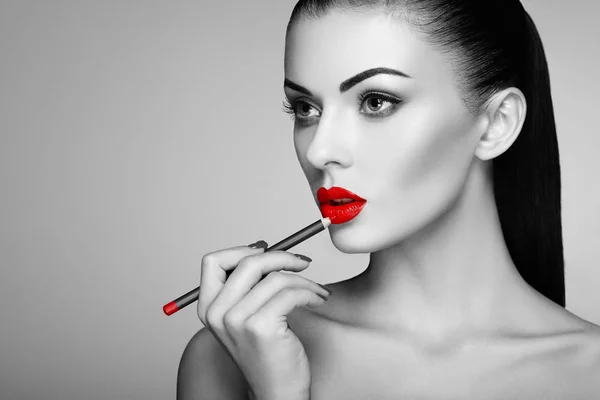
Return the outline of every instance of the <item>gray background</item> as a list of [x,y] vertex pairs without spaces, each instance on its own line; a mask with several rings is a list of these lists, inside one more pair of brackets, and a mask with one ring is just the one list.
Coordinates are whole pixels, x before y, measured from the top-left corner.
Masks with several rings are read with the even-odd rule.
[[[177,368],[185,344],[201,326],[193,305],[168,318],[162,312],[162,305],[198,285],[200,259],[205,252],[264,239],[271,244],[321,217],[294,154],[291,120],[281,112],[284,30],[295,0],[219,2],[190,1],[0,1],[0,385],[0,399],[174,399]],[[541,31],[549,61],[563,171],[563,215],[568,309],[591,322],[600,323],[600,223],[599,134],[597,129],[600,58],[599,4],[595,1],[527,0],[523,2]],[[368,256],[339,253],[325,232],[294,249],[316,260],[302,275],[326,283],[354,276],[367,266]]]

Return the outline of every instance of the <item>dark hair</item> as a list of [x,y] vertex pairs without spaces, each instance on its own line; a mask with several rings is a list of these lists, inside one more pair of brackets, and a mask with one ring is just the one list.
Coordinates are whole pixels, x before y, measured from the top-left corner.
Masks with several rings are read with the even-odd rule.
[[333,9],[361,11],[375,9],[387,12],[395,18],[406,21],[425,41],[438,49],[451,61],[463,101],[470,112],[474,114],[481,112],[495,93],[509,87],[519,87],[527,100],[527,114],[520,135],[506,152],[492,160],[494,195],[504,238],[515,266],[526,282],[540,293],[561,306],[565,307],[564,264],[561,216],[561,184],[558,146],[547,62],[541,39],[533,21],[518,0],[300,0],[294,8],[288,24],[288,32],[300,18],[318,18]]

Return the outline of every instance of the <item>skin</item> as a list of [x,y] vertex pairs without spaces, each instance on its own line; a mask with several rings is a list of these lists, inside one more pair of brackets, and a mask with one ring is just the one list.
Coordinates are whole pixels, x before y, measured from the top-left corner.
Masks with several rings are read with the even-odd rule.
[[[496,94],[482,114],[471,115],[463,103],[449,62],[412,32],[409,26],[378,12],[362,13],[334,11],[316,20],[302,20],[294,26],[286,41],[285,78],[311,91],[312,97],[286,85],[285,94],[295,111],[294,142],[297,156],[316,202],[319,187],[341,186],[367,199],[367,205],[353,221],[328,228],[333,244],[344,253],[371,253],[367,270],[352,279],[327,285],[334,291],[329,302],[316,310],[297,310],[290,315],[290,326],[303,342],[311,362],[313,398],[367,398],[375,392],[383,398],[409,398],[426,392],[433,398],[452,398],[475,393],[479,399],[505,398],[512,391],[521,398],[546,395],[550,398],[584,398],[600,390],[593,377],[600,373],[599,329],[542,296],[520,277],[509,255],[498,220],[490,174],[491,160],[506,151],[519,135],[527,111],[526,100],[519,88],[510,88]],[[411,76],[376,75],[340,94],[339,83],[354,75],[375,66],[393,68]],[[380,91],[403,101],[397,105],[376,99],[357,104],[356,95],[368,91]],[[372,117],[387,111],[393,110],[382,118]]]
[[[207,328],[197,332],[185,349],[178,373],[178,399],[313,399],[559,399],[591,399],[600,394],[600,328],[576,316],[542,296],[521,278],[507,252],[496,211],[490,174],[491,160],[506,151],[517,140],[527,112],[527,101],[517,87],[497,92],[480,115],[471,115],[463,104],[450,63],[412,32],[409,26],[377,12],[333,12],[315,20],[299,20],[286,39],[285,94],[295,112],[294,139],[296,154],[318,207],[316,192],[321,187],[342,186],[368,200],[362,212],[350,222],[328,227],[333,244],[344,253],[371,253],[366,271],[351,279],[327,285],[333,292],[330,296],[315,283],[296,274],[281,274],[281,270],[299,272],[309,265],[287,252],[266,253],[241,246],[214,252],[203,256],[198,315]],[[363,71],[378,67],[394,68],[411,78],[388,74],[372,76],[340,94],[340,83]],[[359,104],[356,95],[373,90],[401,100],[399,104],[370,98]],[[297,84],[311,92],[302,94]],[[226,281],[224,273],[234,270]]]

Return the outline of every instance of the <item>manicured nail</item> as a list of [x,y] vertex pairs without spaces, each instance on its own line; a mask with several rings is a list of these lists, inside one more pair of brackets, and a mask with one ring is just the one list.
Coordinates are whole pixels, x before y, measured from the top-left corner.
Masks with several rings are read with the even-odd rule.
[[252,244],[248,245],[248,247],[256,249],[257,248],[261,248],[266,249],[268,246],[267,242],[264,241],[264,240],[260,240]]
[[295,254],[294,252],[294,254],[296,257],[301,259],[305,261],[312,262],[312,259],[306,256],[299,254]]
[[328,301],[328,298],[327,297],[322,295],[318,293],[317,294],[317,295],[326,301]]
[[332,290],[328,288],[328,287],[321,284],[317,284],[320,286],[325,290],[329,292],[330,295],[332,292]]

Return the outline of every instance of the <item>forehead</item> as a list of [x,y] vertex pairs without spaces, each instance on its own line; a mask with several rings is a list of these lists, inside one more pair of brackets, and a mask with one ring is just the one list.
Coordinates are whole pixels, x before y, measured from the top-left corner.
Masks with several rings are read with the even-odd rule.
[[292,28],[287,37],[285,53],[285,77],[294,81],[321,88],[325,85],[337,85],[345,79],[361,71],[376,67],[389,67],[397,69],[412,77],[420,83],[451,79],[451,72],[442,55],[419,37],[406,22],[394,19],[389,15],[379,11],[360,12],[334,10],[321,17],[314,19],[301,18]]

